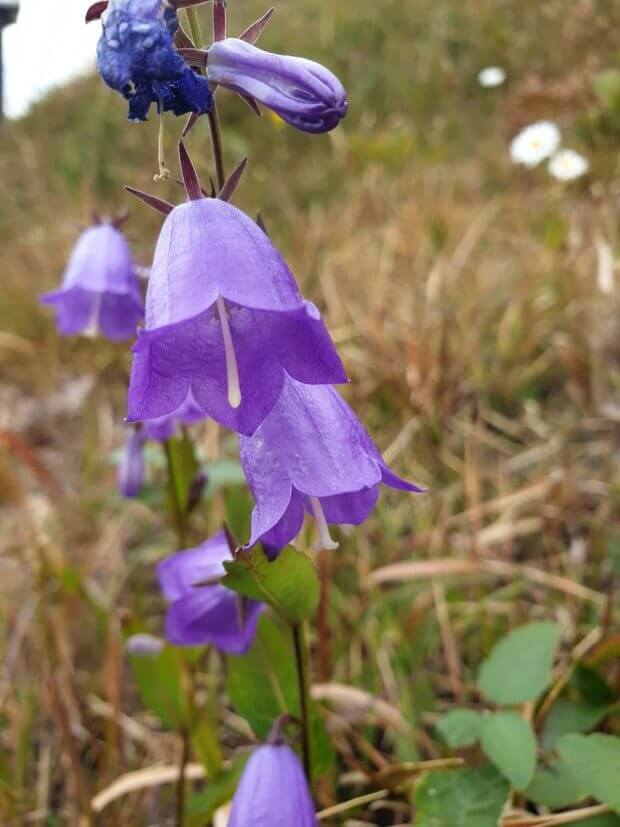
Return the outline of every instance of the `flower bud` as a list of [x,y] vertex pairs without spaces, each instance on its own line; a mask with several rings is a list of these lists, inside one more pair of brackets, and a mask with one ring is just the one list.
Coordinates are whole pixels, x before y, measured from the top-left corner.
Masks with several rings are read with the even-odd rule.
[[276,112],[282,119],[299,130],[310,133],[320,133],[332,130],[347,113],[348,103],[345,90],[337,77],[320,64],[300,57],[284,56],[264,51],[240,39],[228,38],[212,44],[208,52],[207,64],[209,80],[241,94],[252,98]]

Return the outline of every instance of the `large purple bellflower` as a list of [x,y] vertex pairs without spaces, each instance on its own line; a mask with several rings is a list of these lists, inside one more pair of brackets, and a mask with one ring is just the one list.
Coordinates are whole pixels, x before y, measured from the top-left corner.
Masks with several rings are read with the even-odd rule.
[[128,397],[128,419],[134,422],[173,414],[190,399],[207,416],[240,433],[251,435],[277,402],[287,373],[301,383],[315,384],[347,382],[345,372],[316,306],[303,300],[289,267],[263,230],[243,212],[219,198],[198,198],[175,208],[168,214],[158,241],[148,286],[146,305],[146,329],[138,333]]
[[380,483],[403,490],[418,493],[425,490],[398,477],[388,468],[366,430],[336,390],[330,386],[303,385],[287,377],[278,403],[252,436],[239,436],[241,461],[256,504],[253,514],[250,546],[260,540],[272,547],[282,548],[299,533],[306,511],[314,517],[319,537],[318,548],[336,548],[337,544],[330,537],[328,524],[360,524],[377,503]]
[[113,341],[122,341],[134,336],[138,322],[143,316],[143,301],[130,249],[125,237],[113,223],[98,223],[83,232],[72,253],[64,274],[61,289],[41,296],[41,301],[55,308],[59,332],[63,335],[81,334],[87,336],[101,335]]
[[166,620],[166,638],[174,645],[194,645],[211,644],[228,654],[239,654],[247,651],[253,641],[262,604],[241,597],[218,583],[218,579],[225,575],[224,561],[232,559],[230,547],[224,532],[220,532],[198,547],[178,552],[163,560],[157,567],[157,573],[161,588],[169,605]]

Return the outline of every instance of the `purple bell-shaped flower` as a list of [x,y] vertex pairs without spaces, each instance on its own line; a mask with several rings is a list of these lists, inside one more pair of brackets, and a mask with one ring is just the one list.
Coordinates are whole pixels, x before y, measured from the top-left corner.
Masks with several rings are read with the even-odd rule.
[[169,642],[176,645],[194,645],[211,644],[230,655],[244,653],[252,643],[263,604],[243,598],[219,584],[218,580],[225,575],[224,560],[233,560],[228,540],[224,532],[220,532],[198,547],[178,552],[163,560],[157,567],[157,574],[162,591],[169,604],[166,620],[166,636]]
[[287,746],[266,744],[256,749],[248,760],[233,799],[229,827],[311,827],[317,827],[318,824],[309,788],[300,762],[296,754]]
[[[173,414],[190,400],[197,410],[241,434],[252,434],[278,400],[287,374],[302,383],[315,384],[347,382],[346,374],[317,308],[303,299],[288,265],[263,230],[244,213],[220,198],[204,198],[184,148],[180,147],[186,186],[192,200],[169,211],[158,240],[148,286],[146,305],[146,329],[140,332],[136,343],[128,397],[128,419],[135,422]],[[140,194],[152,204],[153,197]]]
[[366,430],[336,390],[330,386],[309,386],[287,378],[278,403],[252,436],[239,436],[241,460],[248,482],[256,503],[252,518],[252,534],[249,546],[260,540],[272,547],[282,548],[299,533],[306,512],[314,517],[318,534],[317,548],[336,548],[337,544],[330,537],[328,524],[358,524],[364,521],[377,502],[380,484],[419,494],[423,489],[400,478],[388,468]]
[[334,129],[348,112],[348,104],[346,91],[336,76],[322,65],[305,58],[275,54],[263,50],[240,38],[227,38],[213,44],[209,49],[206,58],[209,80],[253,99],[271,109],[293,127],[308,133],[322,133]]
[[181,57],[174,46],[173,37],[179,27],[176,8],[165,0],[111,0],[109,4],[96,3],[87,16],[87,21],[102,16],[103,30],[97,51],[99,72],[106,84],[123,95],[129,101],[129,119],[133,121],[145,121],[152,103],[156,103],[161,111],[172,111],[177,115],[192,112],[200,114],[209,111],[214,103],[207,79],[192,70]]
[[41,301],[55,308],[59,332],[63,335],[103,336],[113,341],[122,341],[134,336],[139,321],[143,316],[143,301],[129,245],[120,230],[112,223],[98,223],[83,232],[75,246],[64,274],[61,289],[41,296]]

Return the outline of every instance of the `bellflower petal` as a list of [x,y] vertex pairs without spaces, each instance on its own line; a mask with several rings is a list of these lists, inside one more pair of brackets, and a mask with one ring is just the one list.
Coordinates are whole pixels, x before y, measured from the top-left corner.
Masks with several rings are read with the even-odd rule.
[[140,332],[136,345],[128,398],[129,421],[149,420],[173,413],[191,397],[201,413],[238,432],[251,434],[278,401],[286,373],[307,384],[347,382],[345,371],[317,309],[303,300],[289,267],[267,236],[247,215],[220,199],[201,199],[176,207],[166,218],[157,246],[147,292],[146,329]]
[[282,119],[299,130],[310,133],[322,133],[334,129],[349,110],[346,91],[336,76],[320,64],[303,58],[270,53],[240,39],[228,38],[213,44],[208,51],[207,64],[209,80],[254,99],[276,112]]
[[300,762],[296,754],[287,745],[272,745],[266,744],[255,750],[246,765],[233,799],[231,816],[227,827],[311,827],[319,827],[309,788]]
[[359,524],[367,517],[377,501],[380,483],[411,492],[421,492],[425,490],[398,477],[388,468],[367,432],[348,405],[331,386],[304,385],[287,377],[277,404],[252,436],[239,436],[241,461],[256,504],[253,514],[251,545],[260,539],[271,546],[282,547],[292,540],[300,529],[304,510],[315,517],[321,542],[328,545],[332,543],[327,532],[327,524]]
[[102,18],[103,32],[98,45],[98,70],[106,84],[129,100],[129,120],[146,121],[151,104],[156,102],[161,111],[173,111],[177,116],[189,112],[204,113],[211,109],[213,101],[207,79],[199,75],[187,66],[174,47],[173,37],[179,26],[175,9],[164,0],[112,0]]
[[193,645],[212,644],[228,654],[239,654],[248,650],[254,638],[262,604],[251,600],[245,600],[215,581],[226,573],[222,562],[232,558],[227,539],[222,531],[198,547],[179,552],[163,560],[156,569],[161,589],[169,605],[166,621],[166,637],[172,643],[178,645]]
[[55,307],[59,332],[63,335],[101,335],[113,341],[120,341],[133,337],[138,323],[143,316],[143,303],[138,280],[128,243],[122,233],[111,224],[104,223],[92,226],[81,235],[72,253],[64,275],[61,289],[41,296],[41,302]]

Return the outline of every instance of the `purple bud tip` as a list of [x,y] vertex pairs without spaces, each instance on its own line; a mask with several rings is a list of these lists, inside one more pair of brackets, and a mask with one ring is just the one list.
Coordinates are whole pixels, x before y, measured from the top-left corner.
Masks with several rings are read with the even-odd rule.
[[134,498],[139,496],[143,486],[145,474],[145,463],[143,450],[144,436],[138,431],[132,429],[127,436],[123,454],[118,471],[118,485],[120,493],[127,498]]
[[144,656],[156,656],[163,650],[165,643],[162,639],[152,635],[144,633],[140,633],[132,636],[127,639],[125,643],[125,650],[129,655]]
[[240,94],[253,99],[270,108],[285,121],[301,131],[312,133],[320,133],[332,130],[347,113],[348,103],[345,89],[336,76],[323,66],[313,61],[298,57],[279,55],[264,51],[239,38],[227,38],[212,45],[208,53],[208,73],[210,81],[226,87]]

